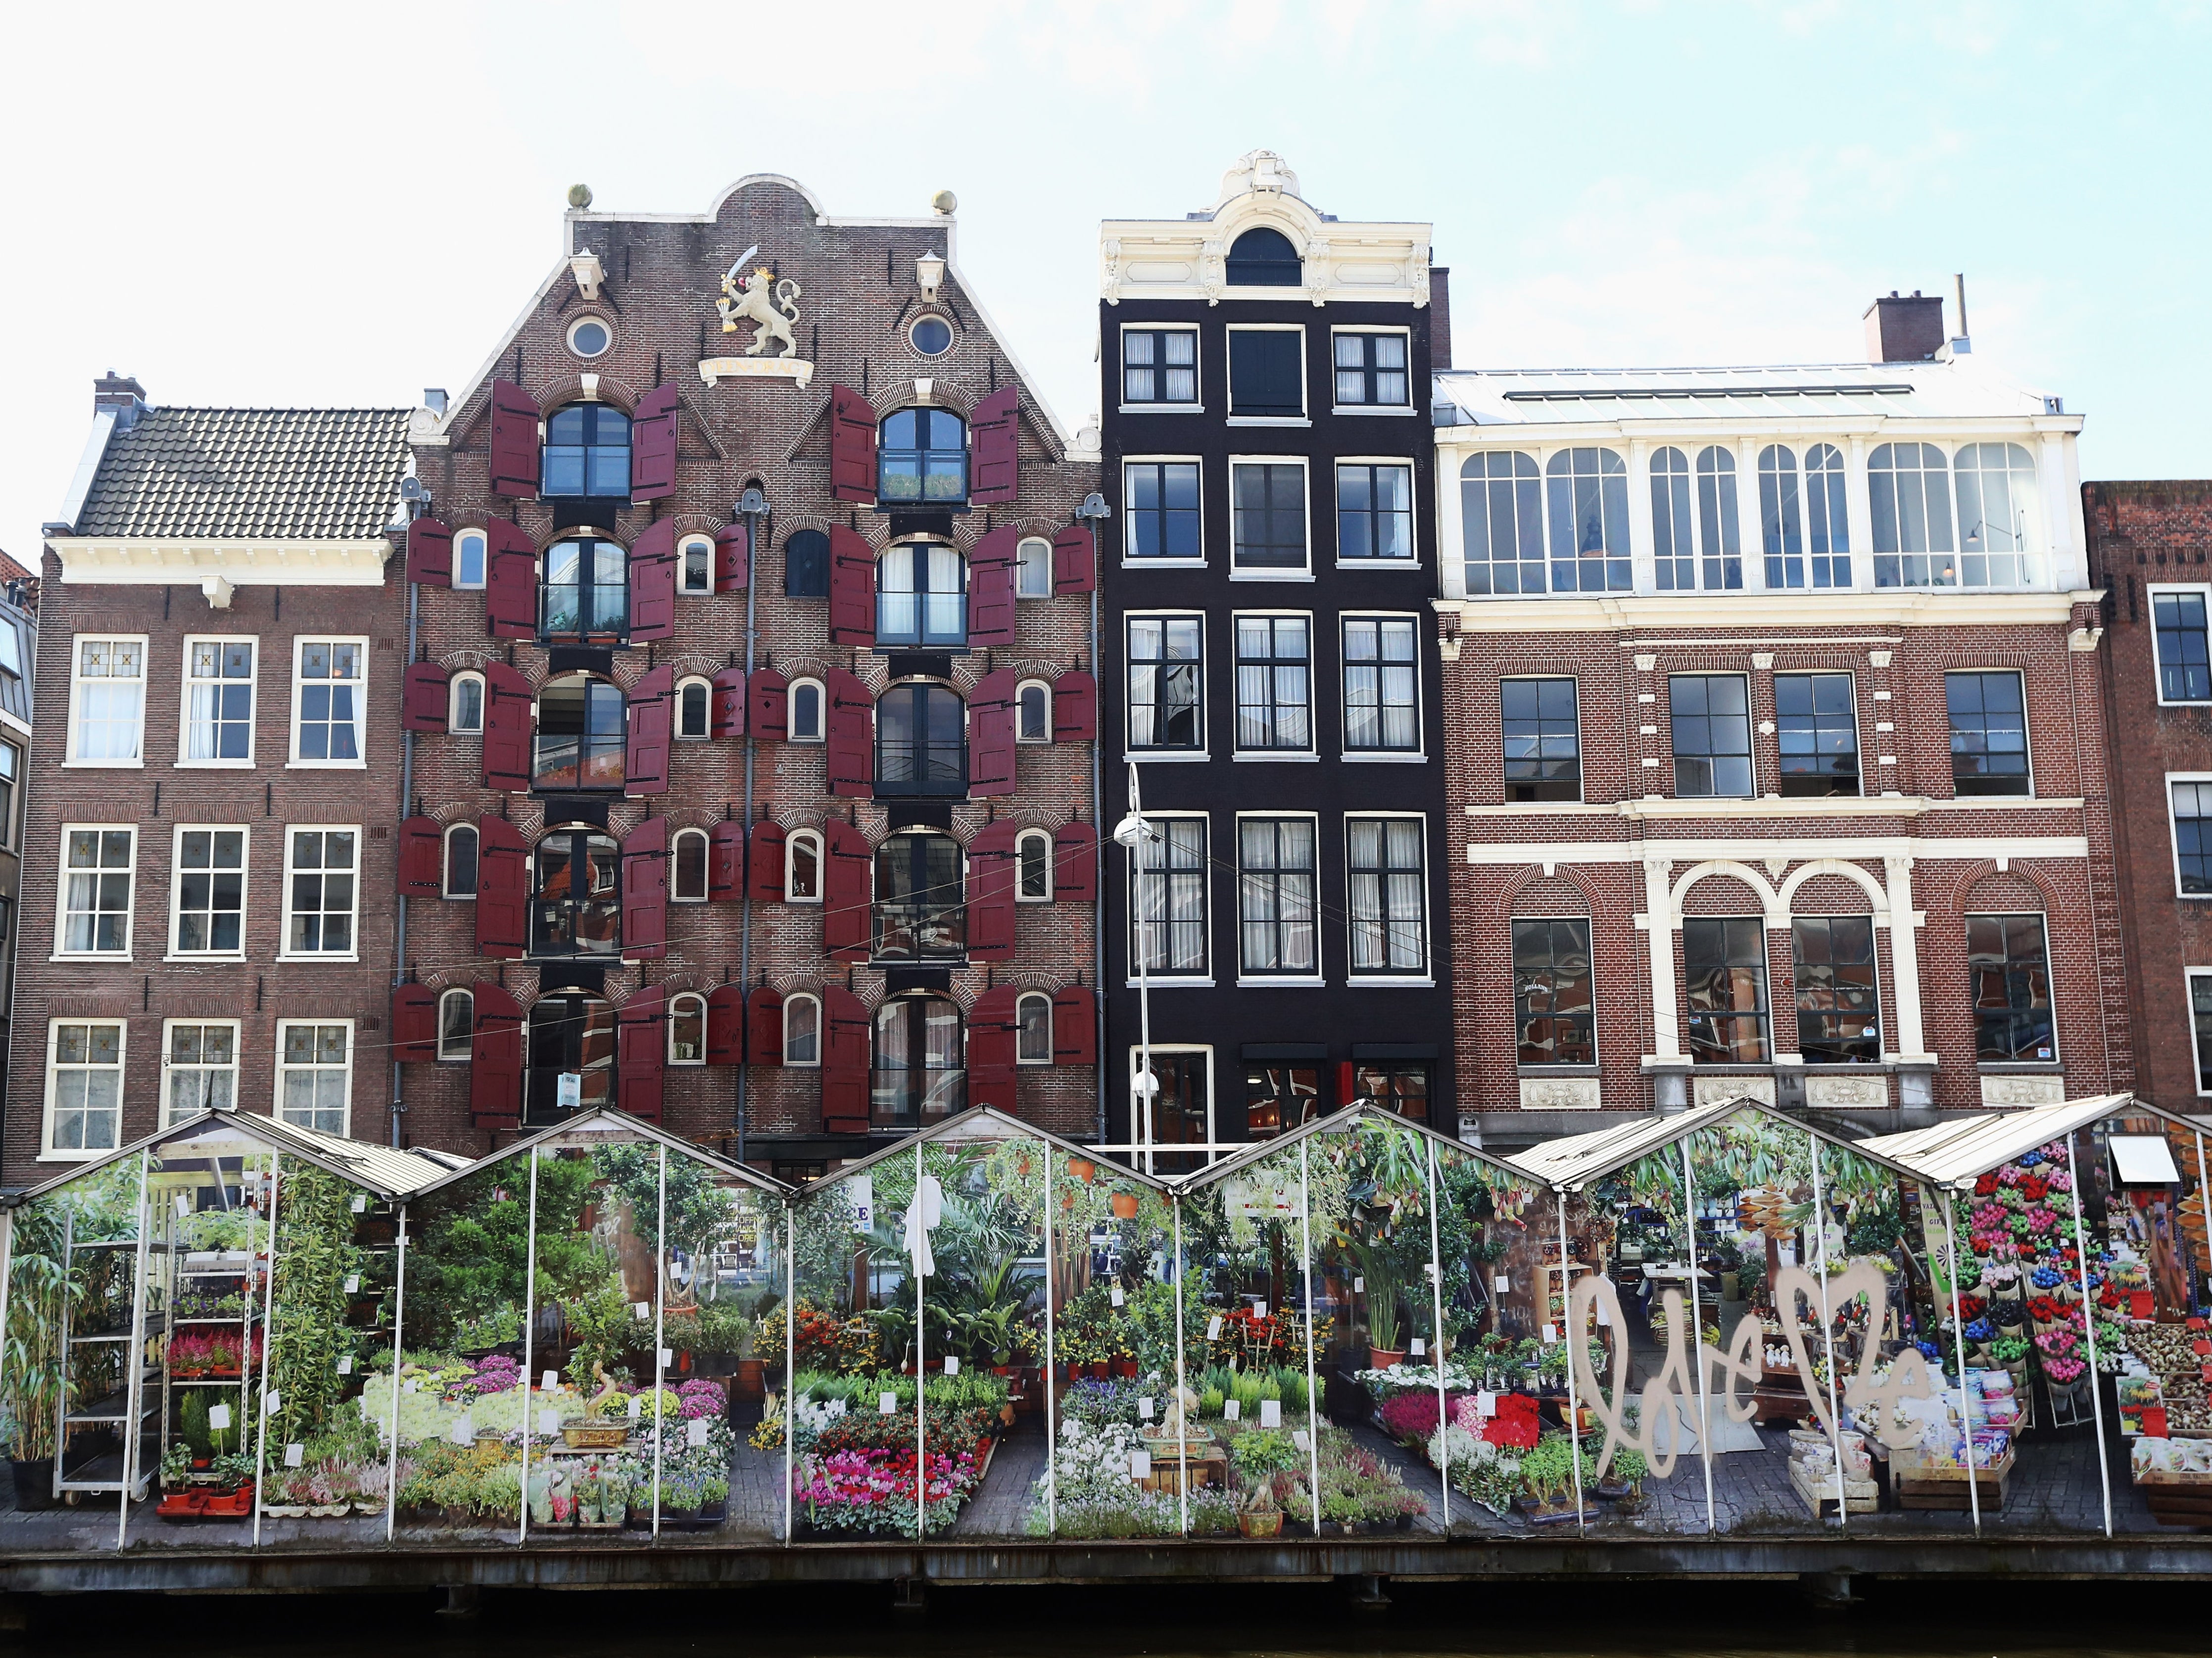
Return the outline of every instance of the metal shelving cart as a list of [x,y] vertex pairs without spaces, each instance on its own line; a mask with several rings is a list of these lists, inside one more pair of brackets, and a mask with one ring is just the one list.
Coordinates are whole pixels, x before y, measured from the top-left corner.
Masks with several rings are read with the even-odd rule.
[[[85,1331],[74,1328],[74,1297],[64,1297],[54,1494],[73,1503],[86,1494],[127,1494],[133,1501],[143,1498],[150,1470],[159,1459],[159,1416],[165,1401],[148,1385],[161,1381],[163,1366],[148,1358],[147,1345],[162,1333],[164,1313],[147,1306],[149,1258],[167,1254],[167,1245],[143,1236],[121,1240],[82,1241],[76,1237],[73,1212],[64,1224],[64,1281],[71,1283],[81,1258],[119,1250],[132,1252],[130,1306],[122,1321]],[[80,1369],[88,1362],[88,1349],[116,1345],[123,1348],[114,1391],[70,1407]],[[109,1429],[117,1442],[70,1462],[71,1437],[94,1435]],[[153,1455],[147,1455],[148,1440],[153,1440]]]

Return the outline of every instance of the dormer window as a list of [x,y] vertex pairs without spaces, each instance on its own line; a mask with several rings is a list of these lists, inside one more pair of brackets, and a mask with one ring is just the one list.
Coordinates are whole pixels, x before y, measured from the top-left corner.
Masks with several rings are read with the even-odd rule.
[[968,494],[966,425],[960,416],[943,409],[908,408],[890,413],[881,424],[878,497],[883,503],[951,504],[964,502]]
[[1225,279],[1230,286],[1303,286],[1303,264],[1296,248],[1280,231],[1263,227],[1250,229],[1237,237],[1228,252]]
[[557,410],[547,422],[540,493],[543,496],[577,496],[628,499],[630,494],[630,421],[620,412],[603,404],[580,403]]

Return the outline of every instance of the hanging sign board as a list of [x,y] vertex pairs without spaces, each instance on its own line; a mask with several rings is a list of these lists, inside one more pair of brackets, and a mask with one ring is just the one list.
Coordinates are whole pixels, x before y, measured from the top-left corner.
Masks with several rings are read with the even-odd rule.
[[582,1102],[582,1075],[578,1072],[562,1072],[556,1075],[556,1108],[563,1109],[580,1108]]
[[872,1230],[874,1224],[872,1183],[872,1175],[860,1175],[851,1177],[843,1183],[854,1207],[853,1229],[857,1232],[865,1233]]

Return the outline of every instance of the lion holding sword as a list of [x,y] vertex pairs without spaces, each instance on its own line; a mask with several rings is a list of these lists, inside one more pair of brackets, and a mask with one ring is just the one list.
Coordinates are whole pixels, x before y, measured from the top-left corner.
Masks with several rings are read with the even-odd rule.
[[790,325],[798,317],[794,301],[804,292],[799,284],[788,277],[775,282],[770,270],[763,267],[741,276],[744,264],[757,250],[757,246],[738,257],[720,282],[723,297],[715,303],[726,332],[736,331],[740,321],[749,320],[757,325],[755,338],[743,354],[749,356],[762,355],[771,341],[780,342],[783,349],[772,355],[786,358],[796,356],[797,343]]

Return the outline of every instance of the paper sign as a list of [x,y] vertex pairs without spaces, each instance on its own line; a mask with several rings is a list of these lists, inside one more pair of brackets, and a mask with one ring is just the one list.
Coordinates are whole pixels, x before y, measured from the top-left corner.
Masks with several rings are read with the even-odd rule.
[[1417,1357],[1425,1356],[1425,1345],[1424,1339],[1416,1337],[1411,1339],[1408,1350],[1409,1356]]
[[470,1416],[465,1412],[453,1424],[449,1430],[448,1437],[454,1443],[463,1445],[473,1444],[474,1432]]
[[651,1305],[649,1302],[639,1302],[631,1305],[634,1316],[638,1321],[647,1321],[651,1316]]
[[368,1199],[365,1193],[356,1193],[351,1199],[351,1213],[361,1214],[366,1212]]
[[1355,1276],[1352,1281],[1352,1288],[1354,1294],[1364,1293],[1364,1276]]
[[1281,1405],[1279,1400],[1263,1400],[1260,1402],[1261,1414],[1261,1427],[1269,1429],[1279,1428],[1281,1424]]
[[872,1175],[861,1175],[851,1177],[844,1182],[846,1193],[854,1207],[854,1229],[856,1232],[867,1233],[872,1230]]
[[270,1389],[264,1392],[264,1406],[266,1412],[274,1412],[281,1409],[281,1399],[279,1392],[275,1389]]
[[350,1376],[354,1367],[354,1357],[350,1355],[340,1357],[337,1363],[337,1373],[342,1376]]
[[1477,1412],[1480,1416],[1486,1418],[1495,1416],[1497,1406],[1497,1397],[1496,1393],[1484,1389],[1475,1394]]
[[185,1218],[191,1212],[188,1199],[184,1193],[178,1193],[174,1199],[175,1212],[179,1218]]
[[1222,1315],[1215,1315],[1210,1318],[1206,1331],[1206,1338],[1209,1341],[1218,1340],[1224,1322]]
[[689,1448],[704,1448],[708,1442],[708,1424],[706,1418],[694,1418],[686,1421],[686,1442]]
[[565,1109],[580,1108],[582,1077],[580,1072],[556,1073],[556,1108]]
[[887,1415],[896,1414],[897,1410],[897,1400],[896,1394],[891,1392],[884,1392],[879,1394],[878,1407],[879,1414]]
[[543,1374],[540,1387],[542,1391],[549,1392],[555,1391],[558,1386],[558,1372],[554,1370],[547,1370]]
[[560,1433],[560,1414],[556,1409],[549,1408],[539,1411],[538,1420],[538,1429],[540,1433],[549,1436]]
[[1225,1400],[1224,1406],[1224,1420],[1233,1422],[1241,1419],[1241,1401],[1232,1397]]
[[641,1419],[642,1410],[642,1395],[631,1395],[627,1401],[628,1414],[630,1421],[634,1424]]
[[673,1350],[664,1347],[659,1350],[659,1359],[661,1369],[665,1370],[673,1366],[674,1361]]
[[1601,1327],[1610,1327],[1613,1321],[1607,1303],[1602,1299],[1596,1303],[1596,1321]]
[[350,1295],[358,1294],[360,1288],[360,1278],[358,1274],[350,1274],[345,1278],[343,1284],[344,1293]]
[[1554,1344],[1559,1339],[1556,1325],[1548,1322],[1544,1325],[1542,1331],[1542,1342],[1547,1345]]
[[1506,1293],[1510,1291],[1510,1276],[1504,1274],[1494,1275],[1492,1281],[1493,1291],[1498,1293]]
[[1129,1453],[1129,1467],[1132,1477],[1140,1480],[1150,1477],[1152,1459],[1149,1452],[1139,1450]]
[[1264,1320],[1268,1316],[1268,1309],[1266,1303],[1258,1303],[1254,1309],[1254,1315],[1256,1319]]
[[1140,1420],[1150,1421],[1153,1416],[1154,1402],[1150,1397],[1142,1397],[1138,1402],[1139,1413]]
[[284,1453],[284,1466],[289,1468],[296,1468],[303,1466],[304,1455],[304,1445],[295,1442],[287,1445]]
[[1122,1288],[1117,1284],[1111,1287],[1110,1295],[1111,1303],[1114,1307],[1120,1308],[1125,1305],[1125,1298]]
[[948,1356],[944,1361],[944,1373],[947,1377],[957,1376],[960,1372],[961,1360],[956,1356]]
[[1310,1450],[1310,1440],[1306,1430],[1293,1430],[1292,1436],[1296,1448],[1302,1452]]
[[213,1430],[226,1430],[231,1426],[231,1409],[227,1404],[218,1404],[210,1407],[207,1413],[209,1428]]

